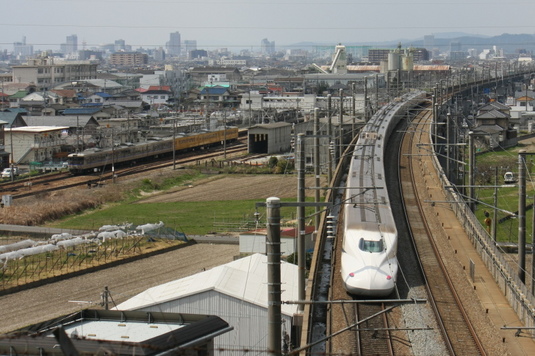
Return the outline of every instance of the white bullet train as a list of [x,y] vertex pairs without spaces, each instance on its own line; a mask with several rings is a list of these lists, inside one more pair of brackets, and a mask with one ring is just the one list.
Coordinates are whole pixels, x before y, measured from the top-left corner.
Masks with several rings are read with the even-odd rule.
[[388,139],[392,131],[409,110],[419,105],[425,98],[425,92],[413,92],[403,96],[379,110],[362,129],[353,152],[348,174],[345,195],[343,238],[341,261],[341,274],[345,288],[349,294],[360,296],[383,297],[391,294],[395,287],[398,269],[397,252],[397,230],[391,208],[385,179],[384,156]]

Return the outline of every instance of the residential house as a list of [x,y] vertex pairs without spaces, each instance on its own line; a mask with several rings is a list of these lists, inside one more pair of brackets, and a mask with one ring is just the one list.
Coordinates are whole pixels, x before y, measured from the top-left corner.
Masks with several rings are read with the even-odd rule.
[[20,108],[26,108],[31,116],[35,116],[36,115],[41,116],[44,109],[48,109],[46,112],[49,114],[54,113],[58,110],[64,109],[65,107],[59,104],[59,95],[53,92],[44,91],[42,92],[34,92],[29,94],[24,97],[17,103]]
[[479,109],[478,114],[475,118],[475,123],[472,132],[474,137],[478,136],[476,144],[484,145],[486,149],[492,149],[499,146],[504,147],[508,147],[516,145],[518,141],[517,132],[511,128],[510,121],[510,107],[507,106],[498,102],[492,102]]
[[95,92],[95,93],[83,99],[81,103],[82,105],[87,104],[98,104],[102,106],[105,106],[107,101],[111,98],[112,98],[112,95],[105,92]]
[[9,107],[12,108],[16,108],[20,107],[20,103],[29,93],[29,92],[25,90],[21,90],[9,96],[8,101],[9,99]]
[[169,99],[172,98],[172,93],[169,86],[165,86],[157,87],[152,86],[145,90],[139,90],[140,94],[143,101],[153,106],[153,105],[157,106],[162,105],[169,105]]
[[20,111],[16,110],[17,111],[13,110],[9,109],[9,110],[0,111],[0,120],[6,123],[5,126],[9,128],[12,127],[19,127],[28,126],[25,121],[23,116]]
[[135,117],[122,117],[118,118],[113,118],[100,120],[99,123],[101,131],[109,129],[112,130],[115,137],[114,142],[123,144],[140,142],[141,138],[139,132],[144,121],[143,119]]
[[96,120],[107,119],[113,116],[108,112],[104,111],[102,106],[97,104],[96,106],[91,106],[65,109],[63,112],[63,115],[82,116],[93,116]]
[[48,91],[57,94],[58,102],[58,104],[64,105],[68,106],[77,104],[77,98],[76,91],[71,89],[54,89]]
[[200,92],[198,102],[199,104],[207,106],[209,110],[217,110],[223,108],[231,108],[238,107],[240,103],[241,98],[236,94],[230,92],[228,88],[219,86],[214,86],[212,87],[204,87]]
[[232,67],[214,67],[208,66],[206,67],[196,67],[188,71],[191,81],[192,86],[200,86],[205,85],[206,81],[209,81],[212,76],[216,77],[218,75],[224,75],[226,79],[231,83],[237,83],[242,80],[242,76],[238,68]]

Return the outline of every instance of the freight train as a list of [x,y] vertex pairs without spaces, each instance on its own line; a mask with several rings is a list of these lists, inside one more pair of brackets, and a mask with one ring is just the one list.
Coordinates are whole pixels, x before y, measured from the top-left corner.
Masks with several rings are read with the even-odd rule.
[[[68,165],[69,171],[73,174],[81,174],[103,170],[106,166],[117,165],[128,163],[133,163],[147,159],[162,156],[173,152],[173,137],[159,140],[150,140],[146,142],[124,145],[118,147],[102,149],[94,148],[85,150],[79,153],[72,153],[68,155]],[[222,145],[225,140],[228,144],[238,139],[238,128],[234,127],[223,130],[197,133],[174,138],[174,148],[175,152],[180,152],[219,145]]]
[[392,131],[407,112],[420,104],[425,98],[423,91],[405,95],[379,110],[362,129],[352,154],[345,193],[345,198],[341,268],[341,273],[344,287],[349,294],[360,296],[382,297],[390,295],[395,287],[398,269],[397,252],[398,236],[394,218],[391,210],[389,196],[385,178],[384,156],[387,148],[386,144]]

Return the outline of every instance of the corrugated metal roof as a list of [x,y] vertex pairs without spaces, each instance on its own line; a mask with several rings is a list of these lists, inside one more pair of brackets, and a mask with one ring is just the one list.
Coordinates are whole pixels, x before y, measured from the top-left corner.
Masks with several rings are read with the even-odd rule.
[[93,108],[90,107],[86,108],[71,108],[64,110],[63,114],[66,115],[92,115],[97,113],[102,110],[101,109],[100,107],[96,108]]
[[25,127],[5,128],[6,132],[10,132],[11,130],[14,132],[39,133],[42,133],[56,131],[60,131],[69,129],[69,127],[67,126],[25,126]]
[[[209,290],[214,290],[220,293],[267,308],[268,304],[267,279],[267,256],[260,254],[255,254],[200,273],[151,288],[117,306],[118,310],[135,310],[182,298]],[[298,266],[285,262],[281,262],[281,282],[284,286],[282,293],[282,300],[298,300],[298,294]],[[297,310],[297,305],[282,304],[282,313],[289,316],[293,315]]]

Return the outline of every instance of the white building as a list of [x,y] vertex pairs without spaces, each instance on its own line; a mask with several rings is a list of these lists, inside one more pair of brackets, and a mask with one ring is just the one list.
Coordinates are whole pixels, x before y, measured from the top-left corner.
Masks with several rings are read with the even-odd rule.
[[[151,288],[117,306],[118,310],[135,310],[148,312],[152,311],[182,313],[210,313],[218,316],[235,329],[223,335],[217,336],[214,340],[214,348],[219,355],[233,355],[247,353],[239,350],[248,350],[247,355],[258,355],[265,354],[268,346],[268,313],[267,256],[259,254],[255,254],[194,275]],[[281,262],[282,301],[298,300],[298,266],[285,262]],[[287,334],[291,340],[293,317],[297,310],[297,304],[282,304],[281,308],[282,316],[282,338]]]
[[7,152],[12,152],[13,163],[18,164],[28,164],[31,162],[39,162],[52,161],[57,153],[61,152],[61,146],[65,144],[65,133],[69,131],[69,126],[50,127],[52,126],[24,126],[26,127],[5,128],[5,147]]
[[48,57],[40,57],[42,58],[30,59],[26,64],[20,65],[12,66],[12,81],[15,83],[34,83],[39,88],[51,88],[62,83],[91,79],[95,79],[97,74],[97,69],[98,63],[90,61],[63,61]]

